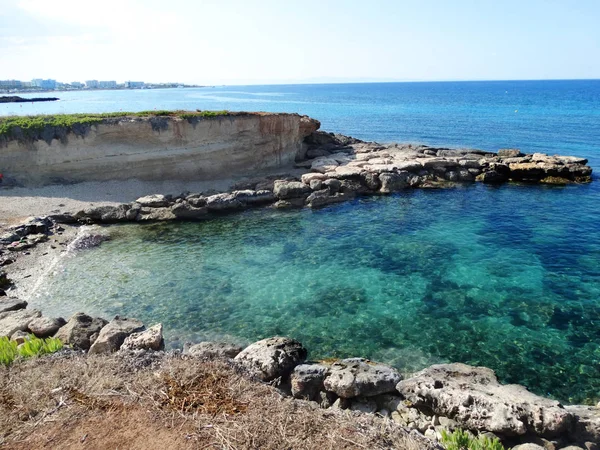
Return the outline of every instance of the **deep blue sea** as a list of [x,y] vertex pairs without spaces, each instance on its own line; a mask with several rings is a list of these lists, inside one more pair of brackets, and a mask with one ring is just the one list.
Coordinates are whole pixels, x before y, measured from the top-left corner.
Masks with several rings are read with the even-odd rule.
[[[69,315],[79,309],[108,316],[120,313],[135,316],[148,323],[163,321],[170,345],[179,346],[186,340],[227,339],[243,343],[277,334],[299,338],[309,349],[311,357],[364,356],[390,363],[407,372],[438,362],[457,361],[488,366],[496,370],[503,381],[524,384],[535,392],[568,401],[592,403],[600,399],[600,179],[589,184],[561,187],[510,185],[495,187],[473,184],[449,190],[416,190],[379,198],[366,198],[316,211],[304,210],[287,212],[256,210],[203,223],[113,227],[113,239],[96,249],[63,258],[31,302],[50,313]],[[58,93],[61,102],[0,105],[0,114],[75,112],[134,111],[157,109],[254,110],[296,112],[320,119],[323,129],[381,142],[401,141],[492,150],[509,147],[525,151],[587,156],[596,173],[600,168],[600,80],[590,81],[524,81],[212,87],[191,89]]]

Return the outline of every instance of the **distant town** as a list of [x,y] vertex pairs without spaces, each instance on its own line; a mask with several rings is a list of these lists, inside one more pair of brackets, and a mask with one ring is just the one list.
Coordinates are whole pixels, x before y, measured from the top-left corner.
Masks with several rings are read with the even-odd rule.
[[149,89],[172,88],[182,88],[201,87],[203,86],[180,84],[182,83],[148,83],[141,81],[126,81],[122,83],[112,80],[106,81],[92,80],[88,80],[84,82],[75,81],[68,83],[60,82],[53,79],[34,79],[30,81],[10,80],[0,80],[0,93],[23,92],[62,91],[80,90],[119,89]]

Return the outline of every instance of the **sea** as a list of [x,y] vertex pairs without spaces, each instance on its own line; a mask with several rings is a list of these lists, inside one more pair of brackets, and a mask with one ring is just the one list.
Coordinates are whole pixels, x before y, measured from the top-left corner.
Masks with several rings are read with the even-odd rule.
[[[73,253],[58,260],[30,302],[48,315],[65,315],[84,310],[109,318],[117,314],[136,317],[148,324],[163,323],[169,348],[204,340],[225,340],[243,344],[279,334],[298,339],[308,348],[310,359],[361,356],[394,365],[407,374],[436,363],[461,362],[493,368],[502,382],[523,384],[535,393],[565,401],[592,404],[600,400],[600,181],[595,174],[592,183],[559,187],[510,184],[489,187],[478,183],[438,190],[411,190],[384,197],[363,198],[318,210],[275,211],[263,208],[205,222],[115,226],[108,229],[113,237],[98,248]],[[59,102],[0,104],[0,115],[157,110],[167,109],[295,112],[319,119],[322,129],[376,142],[408,142],[455,148],[468,147],[495,151],[501,148],[586,157],[597,175],[600,168],[600,80],[568,81],[505,81],[242,86],[144,90],[58,92]]]

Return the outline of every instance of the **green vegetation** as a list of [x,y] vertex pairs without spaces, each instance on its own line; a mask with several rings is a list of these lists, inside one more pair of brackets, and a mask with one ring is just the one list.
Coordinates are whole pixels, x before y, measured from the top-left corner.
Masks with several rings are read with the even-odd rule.
[[63,345],[59,339],[50,337],[51,338],[42,339],[38,338],[31,334],[20,347],[15,341],[11,341],[8,337],[0,337],[0,364],[7,365],[11,364],[17,357],[26,358],[47,354],[54,353],[62,349]]
[[93,125],[101,123],[107,119],[126,117],[180,117],[188,120],[199,118],[204,118],[229,115],[229,111],[188,111],[178,110],[174,111],[162,110],[156,111],[126,112],[98,113],[86,113],[28,116],[14,116],[0,117],[0,137],[14,137],[39,138],[41,133],[48,127],[55,127],[64,129],[66,131],[77,131]]
[[475,437],[467,431],[461,430],[457,430],[451,433],[442,430],[442,444],[445,446],[447,450],[504,450],[504,447],[498,439],[492,439],[485,437]]

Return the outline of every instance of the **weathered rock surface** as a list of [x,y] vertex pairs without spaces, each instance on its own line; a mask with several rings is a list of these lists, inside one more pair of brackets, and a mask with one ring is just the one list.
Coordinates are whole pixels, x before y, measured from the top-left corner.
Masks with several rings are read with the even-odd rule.
[[101,330],[108,322],[101,318],[93,318],[83,313],[76,313],[68,320],[67,324],[60,328],[56,334],[55,337],[61,340],[63,344],[70,345],[77,349],[88,350],[98,336]]
[[600,407],[594,407],[578,405],[571,406],[566,406],[565,409],[575,417],[575,425],[571,434],[571,439],[575,442],[585,445],[586,442],[596,443],[596,444],[600,445]]
[[524,387],[516,385],[501,385],[492,370],[484,367],[474,367],[459,363],[432,366],[397,384],[397,390],[415,406],[427,408],[437,414],[452,418],[465,428],[473,430],[485,430],[506,436],[522,435],[530,433],[545,437],[552,437],[567,432],[573,424],[574,416],[556,401],[540,397],[527,391]]
[[228,358],[235,358],[242,350],[242,348],[236,345],[227,343],[217,342],[202,342],[185,348],[184,349],[184,353],[194,356],[204,358],[219,358],[223,357]]
[[40,317],[30,322],[28,327],[31,332],[36,336],[40,338],[44,338],[55,335],[60,328],[66,324],[66,321],[62,318],[58,318]]
[[108,353],[112,353],[118,351],[127,337],[133,333],[140,332],[145,328],[142,322],[136,319],[122,318],[117,316],[100,330],[98,337],[89,349],[89,354]]
[[13,297],[0,297],[0,313],[25,309],[27,305],[27,302]]
[[385,393],[394,392],[397,384],[401,379],[400,374],[394,369],[385,365],[373,363],[368,360],[361,358],[350,358],[338,361],[331,365],[329,372],[323,383],[326,390],[333,392],[337,395],[344,398],[351,398],[360,396],[367,397]]
[[157,324],[144,331],[139,332],[135,332],[126,337],[120,349],[123,350],[150,350],[157,351],[164,350],[163,328],[162,324]]
[[290,377],[292,395],[296,398],[299,398],[309,400],[316,400],[319,393],[324,390],[323,382],[328,373],[329,367],[322,364],[301,364],[295,367]]
[[289,375],[292,370],[306,359],[307,351],[300,342],[286,337],[272,337],[257,342],[250,345],[236,356],[235,360],[251,374],[264,381],[269,381]]
[[308,195],[311,191],[310,187],[303,183],[298,181],[294,181],[276,180],[274,183],[274,189],[273,193],[277,198],[282,200],[303,197]]
[[0,337],[11,337],[16,331],[27,331],[30,323],[35,319],[41,316],[41,311],[34,309],[31,310],[25,309],[15,311],[11,311],[0,313]]

